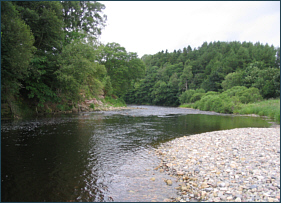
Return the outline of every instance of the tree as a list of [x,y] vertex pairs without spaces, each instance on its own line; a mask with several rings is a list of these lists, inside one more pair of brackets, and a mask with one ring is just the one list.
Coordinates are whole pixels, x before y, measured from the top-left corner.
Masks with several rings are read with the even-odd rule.
[[158,105],[165,105],[165,102],[167,102],[168,93],[167,95],[168,88],[167,84],[163,81],[159,81],[154,85],[153,90],[151,93],[151,94],[153,98],[153,104]]
[[[70,44],[64,47],[60,56],[58,60],[60,65],[60,67],[55,73],[59,82],[58,93],[61,96],[75,102],[79,101],[84,97],[82,96],[89,97],[97,96],[103,93],[103,86],[102,81],[106,74],[106,70],[104,66],[96,62],[96,57],[97,55],[95,51],[97,48],[90,44],[83,41],[75,41]],[[105,79],[108,80],[109,78]]]
[[222,68],[220,67],[214,67],[214,68],[209,76],[208,74],[206,81],[205,79],[201,86],[206,92],[209,91],[216,91],[216,92],[222,89],[221,84],[224,78],[224,75],[222,73]]
[[64,29],[66,33],[66,38],[73,39],[77,39],[78,34],[84,32],[93,37],[97,39],[98,36],[101,35],[101,31],[104,27],[107,19],[106,15],[102,13],[105,8],[104,4],[94,1],[95,2],[89,1],[62,1],[61,3],[63,7],[63,20],[65,25]]
[[1,89],[2,99],[6,100],[8,96],[13,96],[18,94],[21,87],[23,87],[21,81],[26,79],[29,74],[30,68],[29,64],[33,56],[35,49],[33,45],[34,39],[29,26],[21,19],[19,14],[15,6],[12,2],[6,1],[2,1],[1,4],[1,69]]
[[[185,90],[192,89],[197,90],[202,88],[206,91],[213,91],[222,92],[238,85],[248,87],[257,87],[264,97],[272,97],[280,94],[280,89],[278,85],[280,81],[279,75],[275,69],[270,69],[276,67],[280,70],[279,64],[280,62],[280,48],[274,48],[273,46],[263,45],[259,43],[254,44],[250,42],[242,42],[237,41],[231,42],[221,42],[217,42],[203,43],[201,47],[195,48],[192,50],[190,46],[181,50],[170,53],[161,51],[153,55],[144,55],[142,58],[146,66],[146,70],[145,77],[134,85],[135,89],[130,90],[130,94],[134,95],[134,101],[138,101],[138,103],[149,103],[165,105],[174,104],[175,98],[176,97],[184,101],[186,96],[183,92],[181,99],[180,93]],[[198,93],[191,99],[194,101],[200,98],[205,93]],[[176,86],[180,87],[177,91],[173,91]],[[179,85],[174,85],[177,81]],[[268,73],[264,72],[269,69]],[[164,91],[163,87],[167,88]]]
[[22,82],[25,88],[22,94],[24,97],[33,98],[34,101],[38,102],[41,107],[45,101],[57,101],[55,90],[57,83],[56,77],[54,73],[58,68],[57,59],[62,49],[63,31],[62,10],[62,6],[60,2],[49,1],[19,1],[15,3],[16,7],[25,23],[29,25],[35,38],[34,46],[36,47],[36,51],[30,63],[31,70],[30,68],[29,76]]
[[243,81],[245,76],[244,77],[244,72],[242,71],[235,71],[237,72],[230,73],[227,75],[226,75],[224,80],[223,80],[221,85],[224,91],[231,88],[235,86],[241,86],[243,85]]
[[62,47],[63,32],[62,27],[63,29],[62,12],[62,6],[60,2],[52,1],[17,1],[16,4],[18,10],[22,18],[28,26],[29,25],[35,38],[34,46],[38,49],[36,55],[42,56],[57,55],[60,51]]
[[188,84],[192,82],[191,81],[193,77],[192,70],[192,66],[190,65],[188,65],[189,60],[187,61],[186,61],[183,71],[180,77],[180,81],[179,86],[181,90],[185,88],[185,91],[189,90],[188,89]]
[[114,94],[120,97],[125,96],[125,95],[132,85],[134,85],[134,82],[137,81],[144,75],[145,67],[144,63],[138,58],[136,53],[127,52],[126,49],[119,44],[114,42],[112,43],[108,43],[100,47],[101,51],[98,61],[106,67],[107,72],[110,77],[113,90],[113,94]]

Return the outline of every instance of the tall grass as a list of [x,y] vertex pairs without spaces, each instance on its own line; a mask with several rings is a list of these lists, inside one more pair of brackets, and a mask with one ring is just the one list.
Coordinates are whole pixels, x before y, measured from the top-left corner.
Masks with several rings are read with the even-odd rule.
[[254,114],[262,116],[266,116],[279,122],[280,124],[280,99],[269,99],[271,100],[266,100],[254,103],[244,104],[242,105],[238,108],[234,109],[234,113],[243,114]]
[[[271,99],[267,100],[260,101],[253,103],[243,104],[233,105],[233,113],[236,114],[253,114],[261,116],[266,116],[280,123],[280,99]],[[189,108],[197,108],[201,110],[207,110],[203,108],[198,108],[198,101],[197,103],[193,103],[183,104],[178,107]],[[213,107],[212,109],[208,109],[212,111],[220,112],[221,111],[216,111]],[[228,112],[224,112],[222,113],[226,113]]]

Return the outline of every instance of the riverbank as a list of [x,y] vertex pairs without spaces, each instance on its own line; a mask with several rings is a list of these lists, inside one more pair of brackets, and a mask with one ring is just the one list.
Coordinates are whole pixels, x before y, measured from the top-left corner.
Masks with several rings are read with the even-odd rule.
[[19,119],[41,115],[51,115],[62,114],[79,113],[84,112],[103,111],[107,111],[127,109],[132,109],[128,107],[122,99],[116,98],[106,97],[100,96],[98,99],[94,98],[83,101],[76,104],[69,103],[61,104],[49,102],[45,102],[43,106],[39,107],[38,105],[33,104],[29,104],[25,101],[16,101],[12,103],[8,104],[8,103],[1,104],[1,120],[14,119]]
[[239,128],[235,129],[210,132],[178,138],[166,143],[162,144],[156,151],[157,156],[161,159],[161,164],[156,168],[161,172],[165,172],[177,178],[177,182],[172,183],[177,185],[177,198],[164,201],[177,201],[184,202],[205,201],[226,202],[224,201],[239,202],[257,201],[268,202],[280,202],[280,126],[272,128]]
[[[271,119],[272,119],[276,122],[280,123],[280,99],[267,99],[269,100],[258,101],[254,103],[242,104],[237,103],[237,105],[232,106],[232,113],[237,115],[245,115],[264,116]],[[197,105],[194,105],[197,103],[190,103],[188,104],[183,104],[178,107],[183,108],[191,108],[195,109],[206,110],[201,108]],[[210,111],[215,110],[211,108],[212,109],[208,109]],[[220,112],[223,113],[225,112]]]

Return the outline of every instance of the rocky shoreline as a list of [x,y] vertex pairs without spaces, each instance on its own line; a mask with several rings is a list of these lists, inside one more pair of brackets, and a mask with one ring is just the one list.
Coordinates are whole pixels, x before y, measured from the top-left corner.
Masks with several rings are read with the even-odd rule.
[[163,144],[155,151],[157,155],[161,160],[160,165],[155,169],[160,172],[164,172],[174,177],[176,177],[177,181],[169,184],[176,184],[177,193],[176,198],[167,199],[163,201],[178,202],[194,202],[198,201],[209,202],[251,202],[255,201],[262,202],[280,202],[280,126],[269,128],[240,128],[229,130],[216,131],[182,137]]

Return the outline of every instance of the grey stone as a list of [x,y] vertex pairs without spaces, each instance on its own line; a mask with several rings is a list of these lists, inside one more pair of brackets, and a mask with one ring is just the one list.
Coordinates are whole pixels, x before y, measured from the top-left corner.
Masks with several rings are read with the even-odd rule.
[[251,184],[250,189],[257,188],[257,185],[252,185]]

